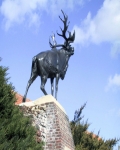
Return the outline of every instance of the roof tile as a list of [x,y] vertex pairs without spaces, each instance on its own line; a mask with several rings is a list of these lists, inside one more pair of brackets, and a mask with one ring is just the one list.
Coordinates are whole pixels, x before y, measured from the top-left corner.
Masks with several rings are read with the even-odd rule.
[[[18,105],[22,103],[23,97],[23,96],[17,93],[15,94],[17,95],[15,95],[17,99],[17,102],[16,100],[15,105]],[[32,101],[30,99],[26,99],[26,102]]]

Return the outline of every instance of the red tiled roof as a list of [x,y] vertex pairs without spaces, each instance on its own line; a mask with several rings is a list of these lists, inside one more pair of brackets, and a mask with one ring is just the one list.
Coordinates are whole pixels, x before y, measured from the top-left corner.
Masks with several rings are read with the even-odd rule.
[[[92,134],[93,138],[97,138],[99,140],[97,141],[101,140],[101,138],[95,134]],[[86,131],[87,134],[90,134],[92,132]]]
[[[15,105],[18,105],[22,103],[23,97],[23,96],[17,93],[16,94],[17,102],[16,100]],[[26,99],[26,102],[32,101],[30,99]]]

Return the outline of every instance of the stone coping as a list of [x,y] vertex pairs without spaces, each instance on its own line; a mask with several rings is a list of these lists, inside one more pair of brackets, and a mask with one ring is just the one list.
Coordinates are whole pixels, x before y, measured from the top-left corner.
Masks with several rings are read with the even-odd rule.
[[22,103],[18,105],[21,106],[25,106],[29,107],[32,106],[39,105],[47,103],[53,102],[66,114],[65,110],[64,109],[58,101],[51,95],[47,95],[42,97],[41,97],[33,101]]

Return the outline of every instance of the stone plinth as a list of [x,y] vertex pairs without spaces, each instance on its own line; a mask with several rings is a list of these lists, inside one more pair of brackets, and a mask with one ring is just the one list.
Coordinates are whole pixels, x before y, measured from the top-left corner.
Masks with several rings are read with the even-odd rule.
[[33,115],[33,125],[37,127],[38,131],[42,132],[41,133],[39,137],[38,135],[38,139],[41,138],[45,143],[45,145],[44,150],[75,150],[73,140],[69,123],[69,120],[64,109],[56,100],[53,96],[50,95],[44,96],[34,101],[30,102],[22,103],[21,106],[26,108],[24,109],[28,110],[25,113],[25,115]]

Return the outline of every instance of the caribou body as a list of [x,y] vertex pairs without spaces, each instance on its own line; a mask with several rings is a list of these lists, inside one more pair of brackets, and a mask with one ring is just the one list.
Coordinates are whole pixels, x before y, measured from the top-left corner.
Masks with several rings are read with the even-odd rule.
[[[47,51],[42,52],[33,57],[32,62],[31,75],[27,85],[25,94],[23,98],[23,102],[25,102],[28,90],[30,86],[37,77],[40,76],[41,78],[41,85],[40,87],[42,91],[46,96],[47,94],[47,93],[45,89],[45,85],[48,78],[50,78],[51,82],[51,93],[53,96],[54,92],[54,87],[53,82],[54,84],[54,78],[56,78],[55,91],[55,97],[57,100],[57,95],[59,78],[64,79],[68,67],[68,63],[70,56],[74,54],[74,49],[75,48],[71,47],[70,43],[74,42],[75,36],[75,30],[72,36],[70,31],[68,39],[66,36],[66,32],[68,28],[69,24],[67,26],[67,21],[68,17],[65,15],[63,11],[62,11],[64,18],[64,20],[59,16],[64,25],[64,29],[61,28],[62,34],[57,33],[57,34],[65,39],[64,45],[60,44],[58,46],[55,40],[55,36],[52,36],[54,44],[51,43],[49,39],[49,43],[52,49]],[[59,49],[57,49],[57,47],[62,47]]]

